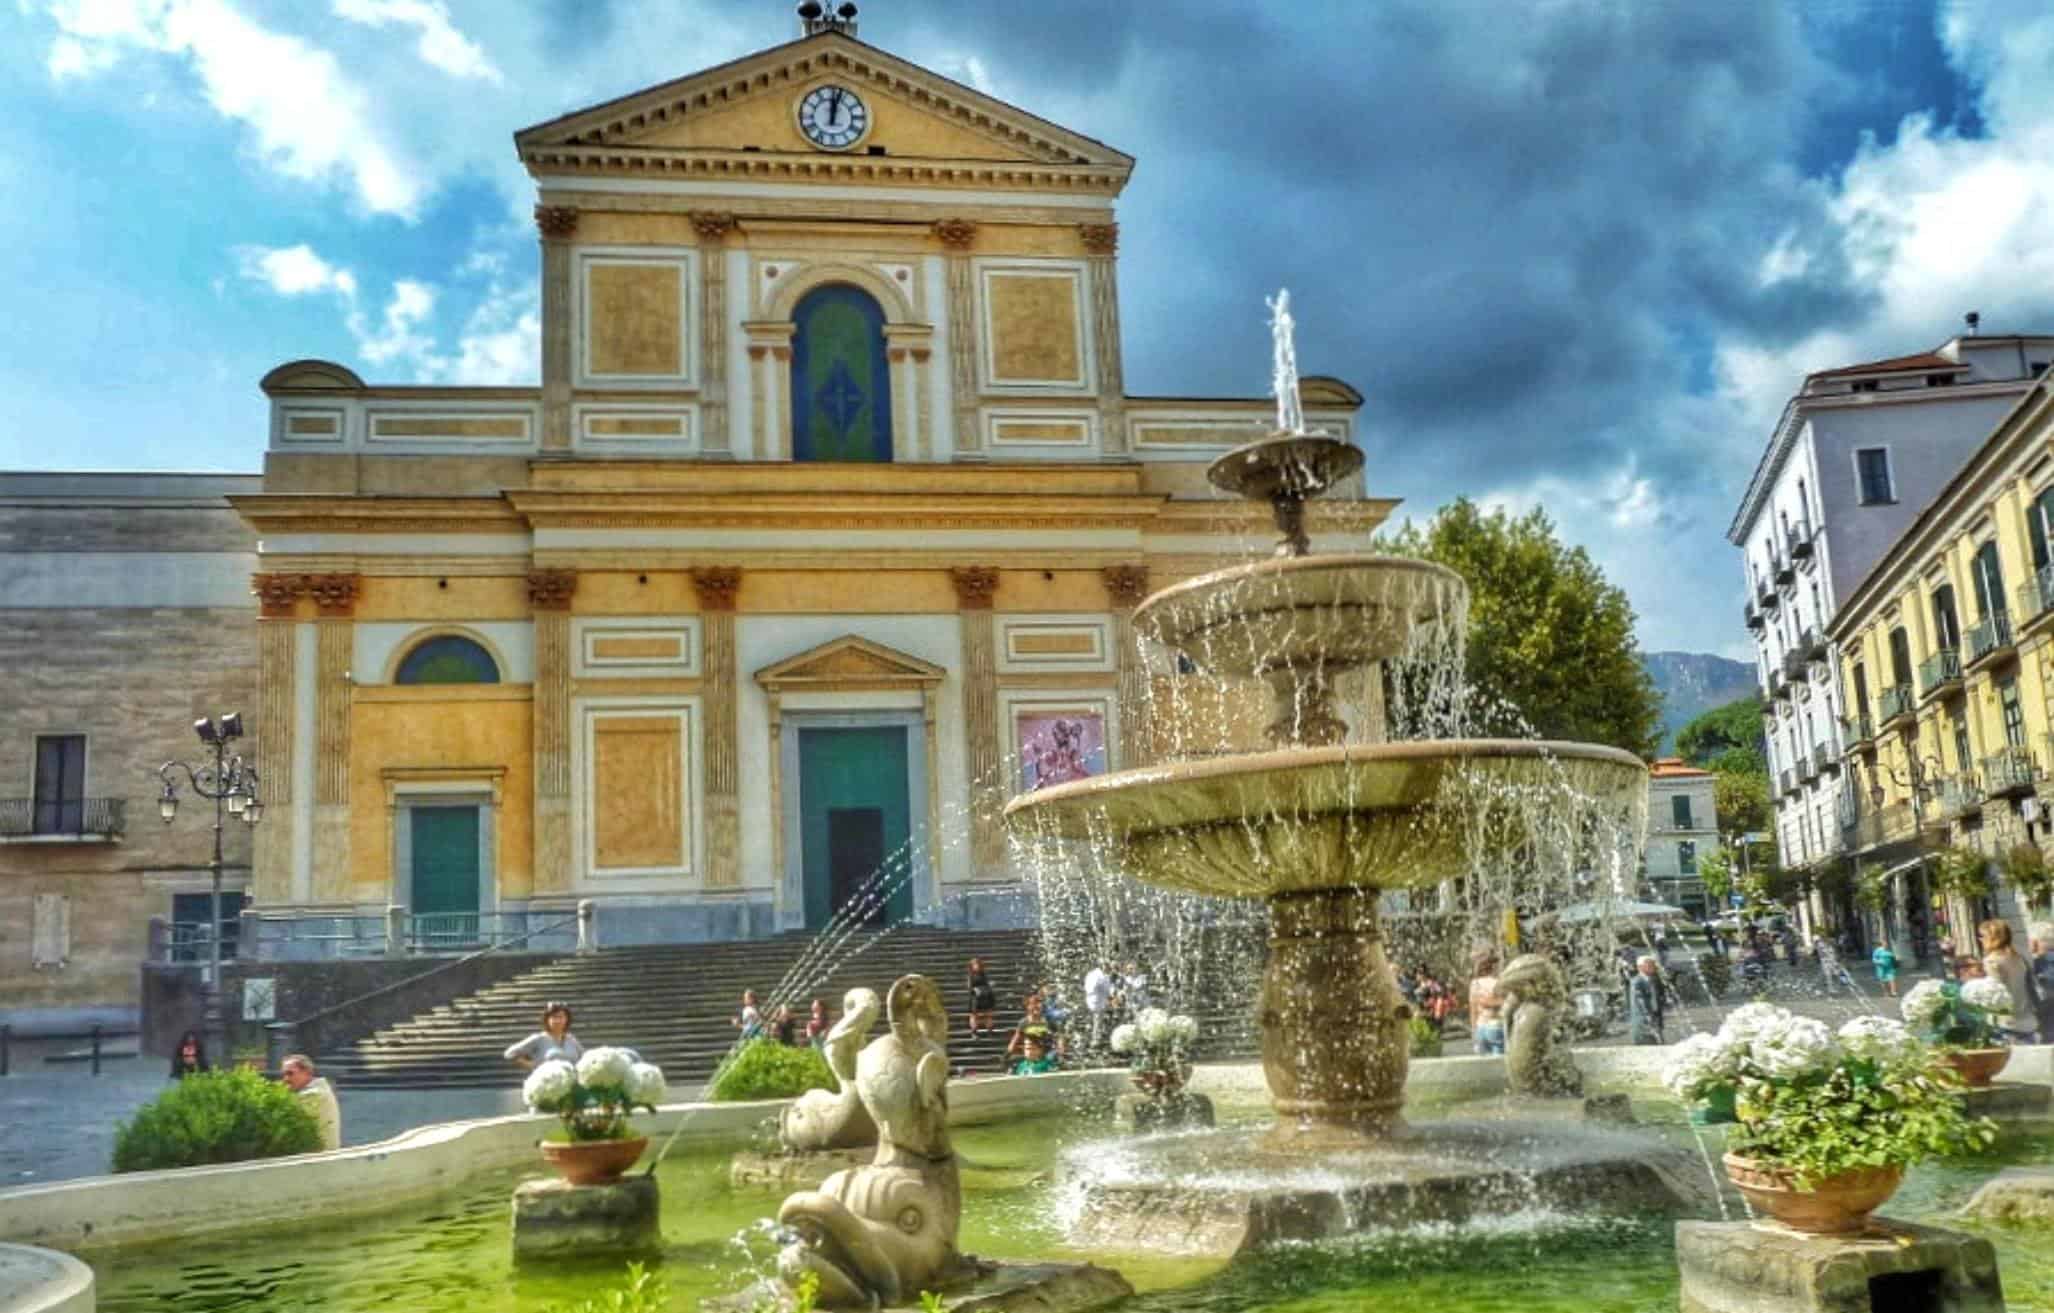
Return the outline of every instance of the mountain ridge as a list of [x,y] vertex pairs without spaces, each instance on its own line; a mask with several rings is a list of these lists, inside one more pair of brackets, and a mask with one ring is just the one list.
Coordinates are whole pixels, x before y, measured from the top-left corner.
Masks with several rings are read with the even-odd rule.
[[1757,691],[1756,673],[1752,664],[1712,654],[1671,650],[1643,653],[1642,661],[1662,698],[1660,750],[1663,755],[1673,755],[1675,733],[1701,713]]

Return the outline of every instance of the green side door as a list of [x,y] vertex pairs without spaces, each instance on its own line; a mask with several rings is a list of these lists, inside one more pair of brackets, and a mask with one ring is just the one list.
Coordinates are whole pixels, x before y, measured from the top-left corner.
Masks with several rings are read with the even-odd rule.
[[823,928],[846,906],[860,923],[893,924],[912,918],[913,897],[908,869],[910,826],[907,728],[894,726],[846,728],[803,728],[799,730],[801,854],[806,927]]
[[480,908],[480,808],[473,806],[418,806],[409,808],[411,857],[411,910],[414,916],[417,942],[445,946],[475,941],[478,936],[478,915]]

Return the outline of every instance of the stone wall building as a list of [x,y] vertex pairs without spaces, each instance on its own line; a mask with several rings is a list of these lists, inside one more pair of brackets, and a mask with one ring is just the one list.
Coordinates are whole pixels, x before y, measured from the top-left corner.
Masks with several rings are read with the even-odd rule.
[[[211,829],[190,806],[168,827],[158,817],[159,768],[167,759],[198,757],[193,720],[237,709],[251,716],[256,689],[256,607],[248,589],[256,539],[227,501],[261,487],[255,475],[0,474],[0,791],[0,1024],[71,1029],[91,1020],[119,1022],[132,1016],[152,918],[204,928],[207,918]],[[239,823],[227,831],[226,901],[233,925],[248,875],[249,835]]]

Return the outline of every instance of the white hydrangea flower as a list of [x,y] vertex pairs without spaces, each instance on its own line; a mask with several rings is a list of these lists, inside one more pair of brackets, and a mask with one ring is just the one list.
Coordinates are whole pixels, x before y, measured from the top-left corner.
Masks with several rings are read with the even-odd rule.
[[1930,1028],[1947,1006],[1947,1001],[1940,981],[1926,980],[1918,983],[1900,1002],[1900,1014],[1906,1022],[1915,1027]]
[[628,1099],[635,1104],[653,1106],[661,1102],[666,1090],[664,1073],[652,1063],[640,1062],[631,1065],[625,1087]]
[[1751,1043],[1758,1035],[1781,1029],[1794,1016],[1786,1009],[1772,1004],[1750,1003],[1736,1009],[1724,1019],[1719,1033],[1722,1038],[1741,1046]]
[[1845,1023],[1836,1034],[1843,1049],[1856,1058],[1874,1061],[1887,1061],[1907,1056],[1920,1045],[1903,1022],[1880,1016],[1859,1016]]
[[1964,1002],[2000,1017],[2007,1017],[2014,1011],[2011,994],[2001,981],[1988,978],[1966,980],[1961,986],[1960,995]]
[[1171,1017],[1169,1024],[1172,1037],[1187,1044],[1198,1035],[1198,1024],[1195,1018],[1189,1015],[1180,1014]]
[[1709,1087],[1731,1081],[1737,1074],[1738,1056],[1732,1043],[1714,1034],[1698,1033],[1688,1037],[1677,1045],[1664,1069],[1663,1082],[1678,1097],[1686,1100],[1700,1097]]
[[1110,1039],[1111,1048],[1116,1053],[1130,1053],[1135,1047],[1138,1036],[1136,1026],[1130,1023],[1118,1026],[1112,1032]]
[[1158,1007],[1152,1007],[1143,1010],[1136,1019],[1136,1025],[1140,1038],[1145,1042],[1151,1044],[1161,1043],[1170,1037],[1169,1025],[1170,1017],[1166,1010]]
[[1833,1032],[1824,1023],[1805,1017],[1791,1017],[1782,1028],[1757,1035],[1749,1044],[1748,1055],[1754,1065],[1770,1078],[1793,1079],[1824,1069],[1839,1060],[1838,1047]]
[[579,1060],[576,1067],[578,1081],[588,1087],[614,1089],[624,1086],[634,1063],[634,1055],[625,1050],[614,1047],[599,1047],[587,1051]]
[[550,1059],[537,1065],[526,1078],[523,1085],[523,1099],[529,1108],[536,1111],[554,1111],[570,1093],[577,1082],[577,1072],[570,1063],[561,1059]]

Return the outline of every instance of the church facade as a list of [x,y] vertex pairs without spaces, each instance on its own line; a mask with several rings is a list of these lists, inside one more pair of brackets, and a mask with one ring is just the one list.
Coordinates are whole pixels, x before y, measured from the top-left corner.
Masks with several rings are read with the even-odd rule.
[[[539,387],[387,386],[326,361],[291,361],[264,377],[272,418],[261,489],[230,500],[258,541],[255,740],[267,795],[250,881],[256,949],[296,957],[383,935],[388,907],[404,909],[415,947],[455,946],[559,921],[590,899],[601,943],[740,938],[824,926],[836,915],[990,925],[1026,916],[998,818],[1004,798],[1036,784],[1148,762],[1161,732],[1141,714],[1149,681],[1177,678],[1139,656],[1126,617],[1146,591],[1270,548],[1268,516],[1216,498],[1203,479],[1209,460],[1264,431],[1270,400],[1129,396],[1122,369],[1115,205],[1134,162],[1118,151],[859,42],[850,20],[814,19],[798,41],[520,131],[514,142],[535,183],[543,297]],[[1355,487],[1314,508],[1321,545],[1360,547],[1391,507]],[[1340,381],[1315,377],[1300,389],[1311,424],[1350,435],[1361,397]]]

